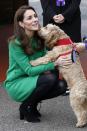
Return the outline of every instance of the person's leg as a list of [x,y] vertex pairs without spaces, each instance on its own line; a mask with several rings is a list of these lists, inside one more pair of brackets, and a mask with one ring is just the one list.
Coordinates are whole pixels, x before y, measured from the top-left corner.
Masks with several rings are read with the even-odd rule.
[[61,80],[57,79],[57,80],[54,87],[53,86],[52,90],[50,90],[48,94],[46,94],[44,98],[43,99],[43,100],[50,99],[56,97],[60,95],[62,95],[66,92],[67,88],[67,84],[65,80]]
[[[55,81],[53,82],[54,84],[53,84],[52,88],[49,87],[49,92],[45,92],[45,94],[40,96],[41,96],[38,102],[43,100],[50,99],[58,96],[64,94],[66,92],[66,89],[67,89],[67,84],[66,81],[63,79],[63,80],[60,80],[58,79],[58,75],[57,74],[55,74],[49,77],[54,77],[52,79],[55,79],[51,81]],[[37,108],[36,108],[37,106],[35,106],[35,108],[33,108],[34,110],[38,116],[41,116],[41,114],[39,113],[39,111],[37,110]],[[43,82],[42,80],[44,79],[38,79],[40,80],[39,83]],[[44,89],[43,92],[41,92],[41,94],[44,93]],[[53,72],[54,73],[54,72]],[[48,76],[48,75],[47,75]],[[45,77],[46,78],[46,77]],[[49,82],[50,82],[50,81]],[[49,85],[48,85],[49,86]]]
[[[70,92],[68,87],[67,85],[66,92],[63,93],[62,96],[66,96],[69,95]],[[64,78],[63,80],[66,82]]]
[[[37,87],[36,88],[30,97],[28,98],[21,104],[20,109],[21,114],[25,113],[24,114],[26,118],[28,120],[26,121],[37,122],[40,120],[37,118],[36,117],[36,116],[34,112],[34,111],[36,107],[35,107],[39,101],[40,102],[44,98],[46,94],[48,94],[55,84],[56,80],[56,76],[52,73],[50,74],[44,74],[39,77],[37,83]],[[22,117],[21,118],[22,120]]]
[[56,75],[53,73],[49,73],[51,74],[43,74],[39,77],[37,82],[37,86],[33,93],[32,93],[30,97],[25,100],[24,103],[27,103],[29,106],[29,104],[33,106],[35,104],[38,102],[39,102],[44,98],[47,93],[48,95],[48,91],[49,93],[53,88],[56,82]]
[[66,92],[63,94],[61,95],[64,96],[68,96],[70,93],[69,89],[67,88]]

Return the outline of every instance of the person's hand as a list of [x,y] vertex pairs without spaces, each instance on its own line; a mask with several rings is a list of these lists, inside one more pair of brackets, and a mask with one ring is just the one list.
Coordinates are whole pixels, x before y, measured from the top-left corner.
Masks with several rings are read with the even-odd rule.
[[63,23],[64,21],[64,16],[61,14],[58,15],[59,21],[59,23]]
[[64,16],[61,14],[57,14],[59,15],[55,15],[53,18],[56,23],[60,23],[60,24],[64,22]]
[[69,55],[61,56],[54,62],[55,67],[56,66],[67,67],[67,66],[72,64],[71,54],[67,54]]
[[58,15],[54,15],[53,20],[56,22],[58,19]]

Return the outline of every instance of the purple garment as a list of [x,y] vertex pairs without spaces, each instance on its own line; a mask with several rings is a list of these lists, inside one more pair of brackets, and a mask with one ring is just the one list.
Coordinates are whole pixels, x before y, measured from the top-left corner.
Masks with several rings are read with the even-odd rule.
[[56,0],[56,6],[64,6],[65,4],[65,0]]

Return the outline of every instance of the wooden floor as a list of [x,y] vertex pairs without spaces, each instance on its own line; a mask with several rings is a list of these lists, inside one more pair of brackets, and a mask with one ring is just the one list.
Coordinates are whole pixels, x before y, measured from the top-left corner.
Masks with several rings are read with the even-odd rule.
[[[11,37],[13,30],[12,32],[13,26],[14,25],[3,25],[5,26],[0,26],[0,82],[1,82],[5,79],[6,75],[6,73],[8,66],[8,45],[7,40],[9,37],[10,35]],[[85,74],[87,80],[87,52],[85,52],[80,55],[82,56],[80,56],[83,69],[83,70]]]

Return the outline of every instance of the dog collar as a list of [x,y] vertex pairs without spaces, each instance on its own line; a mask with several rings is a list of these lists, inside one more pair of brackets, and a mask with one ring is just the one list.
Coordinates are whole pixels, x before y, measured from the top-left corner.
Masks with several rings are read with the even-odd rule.
[[62,39],[56,41],[56,46],[66,45],[73,44],[72,40],[69,38],[66,38]]
[[73,50],[72,48],[72,50],[65,53],[60,54],[58,57],[59,59],[60,56],[64,56],[70,54],[71,54],[71,56],[72,62],[76,62],[76,46],[72,41],[70,38],[65,38],[63,39],[57,40],[56,45],[57,46],[68,45],[72,45]]

